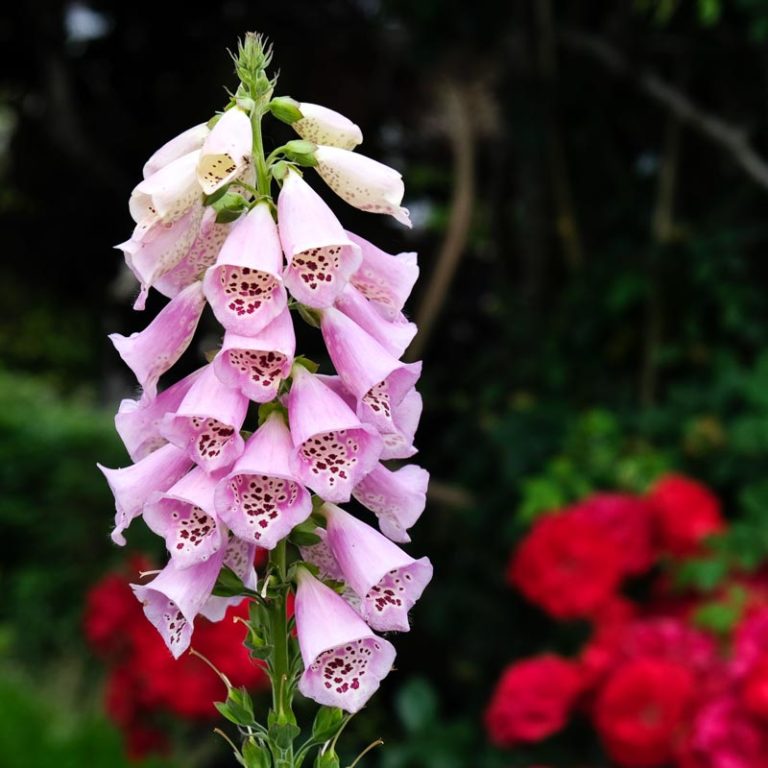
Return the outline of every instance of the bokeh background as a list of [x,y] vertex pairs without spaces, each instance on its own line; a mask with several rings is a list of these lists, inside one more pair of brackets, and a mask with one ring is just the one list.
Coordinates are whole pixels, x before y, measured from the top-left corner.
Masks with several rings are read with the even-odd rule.
[[[556,626],[504,584],[508,555],[534,516],[600,488],[643,490],[661,471],[672,468],[700,478],[716,491],[731,519],[743,521],[750,546],[765,547],[762,521],[768,522],[768,263],[768,3],[764,0],[660,0],[561,2],[557,0],[330,0],[326,2],[66,2],[27,0],[0,11],[0,766],[122,766],[120,738],[103,713],[104,670],[82,639],[83,599],[89,587],[126,558],[109,540],[113,502],[95,462],[118,467],[126,457],[111,424],[116,405],[135,385],[105,335],[139,330],[147,320],[129,308],[136,289],[113,246],[131,234],[127,200],[145,159],[162,142],[220,109],[234,80],[227,51],[246,30],[260,30],[274,42],[280,92],[338,109],[363,127],[365,153],[402,170],[414,223],[412,231],[327,198],[348,227],[391,251],[418,250],[423,271],[408,312],[422,327],[411,354],[424,359],[424,412],[417,458],[434,476],[426,513],[414,533],[413,551],[431,556],[437,576],[415,613],[412,634],[398,638],[399,667],[349,732],[349,750],[382,736],[387,744],[365,764],[393,768],[605,764],[593,741],[576,727],[541,750],[499,750],[488,745],[481,718],[502,667],[520,655],[569,647],[580,628]],[[229,765],[207,725],[182,731],[184,746],[153,765]],[[159,556],[155,542],[136,529],[129,549]]]

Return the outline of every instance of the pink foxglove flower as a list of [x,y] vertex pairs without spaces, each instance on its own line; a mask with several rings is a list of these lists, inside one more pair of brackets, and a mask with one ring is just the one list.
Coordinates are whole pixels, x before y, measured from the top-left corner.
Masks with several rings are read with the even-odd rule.
[[311,307],[329,307],[340,294],[350,277],[360,265],[361,257],[359,248],[349,240],[340,223],[328,206],[297,172],[290,170],[285,178],[278,200],[278,212],[280,239],[288,261],[284,276],[285,283],[291,293],[298,301]]
[[342,293],[336,300],[335,306],[386,349],[392,355],[398,358],[403,355],[416,333],[417,329],[415,324],[406,320],[402,313],[390,320],[382,316],[375,308],[374,304],[366,299],[362,293],[351,284],[347,284]]
[[363,424],[341,398],[301,365],[294,365],[293,382],[287,401],[290,429],[294,447],[291,464],[292,471],[306,485],[325,499],[336,502],[348,501],[354,488],[376,464],[382,448],[381,438],[372,427]]
[[296,526],[308,518],[312,510],[310,495],[289,468],[293,446],[289,430],[280,414],[274,412],[249,439],[244,452],[228,475],[220,481],[215,493],[215,507],[217,515],[239,538],[270,550]]
[[361,599],[361,614],[371,628],[381,631],[409,631],[408,612],[419,598],[432,577],[432,566],[428,558],[414,559],[383,535],[333,504],[326,504],[320,509],[327,522],[326,541],[347,583]]
[[194,625],[194,620],[209,600],[224,560],[225,549],[221,548],[215,555],[206,561],[181,570],[172,559],[152,581],[145,585],[131,584],[134,593],[144,607],[145,615],[160,633],[173,656],[177,658],[189,647]]
[[316,170],[330,188],[340,197],[351,205],[361,210],[392,215],[399,222],[409,227],[411,226],[408,209],[401,207],[404,189],[401,173],[375,160],[348,150],[330,146],[318,146],[315,152],[317,163]]
[[303,118],[292,123],[291,127],[304,139],[319,144],[351,150],[363,142],[363,137],[360,128],[350,120],[336,111],[319,105],[301,102],[298,106]]
[[392,407],[392,423],[395,428],[394,432],[383,433],[382,437],[384,445],[381,456],[382,460],[411,458],[417,451],[414,445],[414,439],[422,411],[423,405],[422,396],[413,388],[408,391],[399,404]]
[[[229,540],[225,547],[224,556],[222,565],[231,569],[244,585],[248,589],[255,591],[257,587],[257,576],[254,566],[254,560],[257,549],[255,545],[242,540],[230,534]],[[200,610],[200,614],[212,622],[217,622],[223,620],[229,607],[238,605],[244,600],[242,596],[225,597],[213,595],[206,600]]]
[[392,409],[401,402],[405,395],[416,384],[421,372],[421,363],[404,364],[393,356],[353,321],[335,308],[329,308],[322,311],[321,328],[323,338],[334,366],[345,386],[357,398],[357,412],[362,420],[375,426],[383,434],[397,431],[393,421]]
[[242,336],[227,332],[224,337],[222,348],[212,363],[219,379],[231,387],[237,388],[249,399],[258,403],[265,403],[275,399],[281,382],[289,376],[293,364],[296,342],[293,324],[289,311],[286,309],[267,326],[253,336]]
[[240,335],[254,335],[267,325],[285,309],[287,300],[282,280],[283,256],[275,224],[268,206],[260,203],[234,225],[219,253],[216,264],[207,270],[204,281],[205,293],[216,317],[227,330]]
[[339,707],[349,713],[358,712],[378,688],[381,680],[391,671],[395,656],[395,649],[388,641],[374,634],[367,624],[339,595],[316,579],[305,569],[299,569],[297,577],[298,583],[295,605],[296,625],[300,649],[305,668],[299,682],[299,690],[306,696],[326,706]]
[[202,123],[187,129],[169,141],[152,154],[143,167],[143,177],[146,179],[180,157],[200,149],[209,133],[208,124]]
[[159,426],[160,433],[170,442],[185,450],[194,461],[208,472],[214,472],[226,468],[242,453],[244,445],[240,432],[248,407],[248,400],[239,390],[231,388],[218,378],[212,365],[208,365],[191,386],[175,413],[166,414]]
[[122,400],[115,418],[116,429],[133,461],[138,461],[168,441],[159,432],[159,422],[167,412],[175,412],[191,386],[199,375],[202,369],[199,369],[171,386],[153,398],[143,398],[139,400],[126,399]]
[[206,138],[199,153],[199,161],[196,168],[197,179],[205,194],[209,195],[237,177],[250,166],[253,138],[250,118],[239,107],[232,107],[221,116]]
[[162,294],[170,298],[175,296],[192,283],[203,279],[206,270],[215,263],[221,248],[232,227],[230,223],[216,223],[216,211],[208,206],[204,211],[197,236],[183,257],[172,269],[156,277],[153,283],[153,287]]
[[426,491],[429,480],[429,472],[416,465],[406,465],[395,471],[390,471],[379,463],[354,489],[353,494],[356,500],[376,514],[381,531],[392,540],[401,543],[411,541],[406,531],[415,524],[424,510],[426,503]]
[[138,225],[131,239],[117,246],[123,252],[127,265],[141,284],[141,290],[134,304],[134,309],[143,310],[149,290],[161,277],[177,266],[187,253],[196,239],[203,214],[203,206],[191,206],[180,218],[169,224],[158,222],[147,230]]
[[351,283],[366,297],[383,316],[391,320],[396,320],[410,294],[419,275],[416,252],[405,252],[395,255],[390,255],[364,239],[350,232],[346,232],[350,239],[360,247],[362,256],[361,266],[351,279]]
[[111,469],[98,464],[98,467],[104,475],[115,498],[116,512],[115,527],[111,535],[113,541],[122,546],[126,543],[123,533],[133,519],[139,516],[147,500],[154,492],[166,490],[187,472],[192,462],[185,453],[173,445],[167,444],[130,466],[118,469]]
[[196,177],[196,168],[200,153],[195,150],[175,159],[141,182],[134,188],[129,203],[130,213],[136,223],[147,229],[157,222],[171,223],[181,217],[194,205],[202,201],[202,191]]
[[189,286],[168,303],[145,329],[128,337],[113,333],[109,337],[123,360],[132,370],[143,389],[146,397],[153,398],[157,392],[157,384],[160,376],[173,366],[189,345],[196,329],[205,303],[201,283],[197,282]]
[[144,507],[143,517],[147,525],[152,531],[165,539],[168,551],[177,568],[182,569],[209,560],[226,542],[226,531],[219,525],[214,512],[214,492],[217,481],[198,466],[163,493],[155,494]]

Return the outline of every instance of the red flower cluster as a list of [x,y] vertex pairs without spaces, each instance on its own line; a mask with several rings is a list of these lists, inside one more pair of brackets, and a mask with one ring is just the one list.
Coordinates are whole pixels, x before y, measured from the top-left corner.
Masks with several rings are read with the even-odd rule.
[[500,748],[540,741],[562,730],[574,710],[587,714],[610,760],[616,765],[637,768],[672,765],[682,768],[768,768],[768,602],[764,578],[731,577],[731,585],[738,585],[743,612],[729,636],[716,636],[694,625],[701,604],[713,595],[679,594],[666,574],[656,580],[649,605],[634,604],[619,593],[624,578],[646,575],[660,562],[672,571],[680,558],[707,553],[705,539],[725,529],[719,502],[705,486],[676,474],[662,478],[645,497],[601,493],[558,513],[540,519],[514,553],[508,569],[508,580],[529,600],[557,619],[585,619],[593,625],[590,638],[575,660],[549,654],[515,662],[504,670],[486,711],[485,722],[489,739]]
[[[84,621],[84,632],[89,645],[110,666],[106,694],[106,711],[124,734],[128,756],[137,759],[150,753],[167,751],[169,743],[161,722],[169,717],[186,720],[201,720],[219,717],[213,703],[226,697],[226,688],[217,674],[198,658],[190,655],[174,660],[158,633],[145,617],[140,604],[130,589],[128,576],[110,574],[92,588],[87,597]],[[195,622],[195,649],[213,663],[236,686],[245,686],[251,690],[268,688],[268,679],[259,663],[253,660],[243,645],[244,627],[236,618],[247,618],[248,604],[244,602],[238,607],[230,608],[222,621],[214,623],[200,617]],[[147,570],[147,563],[137,560],[132,563],[132,570]]]

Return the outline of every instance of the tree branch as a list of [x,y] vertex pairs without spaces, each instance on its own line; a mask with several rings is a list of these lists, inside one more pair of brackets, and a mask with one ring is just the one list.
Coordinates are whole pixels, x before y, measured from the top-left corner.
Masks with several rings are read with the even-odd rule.
[[668,109],[684,124],[689,126],[728,152],[745,173],[763,187],[768,188],[768,162],[756,152],[749,142],[747,134],[744,130],[698,107],[686,94],[663,80],[653,72],[635,72],[631,63],[620,51],[602,38],[578,31],[570,30],[559,33],[559,41],[566,48],[590,56],[615,75],[629,77],[643,93]]

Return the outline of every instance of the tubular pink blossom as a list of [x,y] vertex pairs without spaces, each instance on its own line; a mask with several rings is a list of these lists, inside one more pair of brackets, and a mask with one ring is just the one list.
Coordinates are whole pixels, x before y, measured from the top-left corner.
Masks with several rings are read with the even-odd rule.
[[361,613],[361,599],[344,581],[344,576],[336,560],[327,543],[327,533],[325,529],[318,527],[314,532],[321,540],[316,544],[299,548],[302,559],[318,569],[317,577],[322,580],[328,579],[344,583],[343,592],[340,593],[342,598],[359,614]]
[[287,399],[290,428],[294,449],[291,458],[291,469],[301,482],[327,500],[338,502],[349,501],[352,490],[376,464],[382,448],[381,438],[372,427],[363,424],[342,399],[302,366],[295,365],[293,371],[293,383]]
[[241,392],[226,385],[217,377],[212,365],[208,365],[202,371],[182,401],[175,414],[167,414],[159,424],[160,434],[177,446],[186,450],[189,456],[209,473],[226,468],[242,453],[244,445],[240,432],[248,407],[248,400]]
[[251,122],[248,116],[236,106],[223,113],[208,135],[200,151],[197,167],[197,179],[204,192],[209,195],[234,179],[250,165],[253,139]]
[[406,364],[399,361],[353,321],[335,308],[328,308],[322,311],[321,330],[330,358],[345,386],[357,399],[357,413],[364,422],[372,424],[383,434],[397,431],[392,418],[392,408],[400,403],[407,392],[414,386],[420,375],[421,362]]
[[196,467],[165,492],[154,494],[144,507],[143,516],[148,527],[155,533],[163,537],[172,559],[178,569],[184,569],[207,560],[226,543],[226,533],[218,523],[215,515],[213,499],[216,482],[201,467]]
[[424,510],[426,502],[426,491],[429,479],[429,472],[416,465],[406,465],[393,472],[379,464],[354,488],[353,497],[364,506],[376,514],[382,533],[395,542],[406,543],[411,540],[406,531],[414,525]]
[[415,560],[377,531],[333,504],[326,504],[320,510],[327,520],[326,541],[347,583],[361,599],[361,615],[372,629],[383,631],[409,631],[408,612],[419,598],[432,577],[433,567],[427,557]]
[[215,262],[223,243],[228,235],[232,225],[228,223],[216,223],[216,210],[209,206],[205,208],[203,214],[198,233],[183,257],[172,269],[158,276],[153,283],[153,287],[162,294],[170,298],[174,297],[190,284],[202,279],[206,270]]
[[406,226],[411,227],[408,209],[401,207],[404,190],[404,186],[401,174],[392,168],[372,159],[348,150],[330,146],[318,146],[315,152],[318,173],[333,191],[348,203],[361,210],[392,215],[395,219]]
[[391,320],[383,317],[365,297],[351,284],[347,284],[335,303],[336,307],[365,331],[392,355],[397,358],[401,357],[416,334],[417,328],[415,324],[407,321],[402,314]]
[[201,148],[209,132],[207,124],[203,123],[186,130],[167,142],[154,153],[145,164],[143,168],[143,175],[145,179],[154,174],[173,161],[182,156]]
[[324,201],[303,179],[297,172],[291,170],[287,174],[278,198],[278,215],[280,239],[288,262],[284,275],[286,286],[298,301],[311,307],[326,307],[331,305],[340,294],[350,277],[360,265],[361,258],[359,248],[349,240],[338,220]]
[[111,535],[112,540],[123,547],[126,543],[123,533],[133,519],[139,516],[150,495],[158,491],[165,491],[184,475],[193,463],[184,452],[172,445],[165,445],[134,464],[124,468],[112,469],[96,464],[104,475],[115,498],[116,513],[115,520],[115,527]]
[[196,238],[203,213],[202,204],[193,204],[180,218],[169,224],[158,222],[146,230],[138,226],[131,239],[117,246],[123,252],[126,263],[142,286],[133,308],[137,310],[143,310],[149,290],[161,276],[173,269],[184,257]]
[[[230,534],[229,540],[225,548],[223,565],[231,569],[240,579],[246,588],[255,591],[257,587],[257,575],[253,564],[257,547]],[[211,595],[200,610],[200,614],[212,622],[218,622],[224,618],[229,607],[239,605],[245,598],[241,596],[226,597]]]
[[336,111],[319,105],[303,102],[298,105],[303,117],[290,126],[304,139],[319,144],[351,150],[363,142],[363,137],[360,128],[350,120]]
[[157,383],[161,375],[171,368],[187,348],[192,339],[205,303],[201,283],[197,282],[190,285],[169,302],[143,331],[132,334],[128,337],[113,333],[109,337],[123,360],[133,372],[143,389],[145,397],[154,398],[157,392]]
[[382,452],[382,460],[410,458],[418,452],[413,443],[415,435],[421,415],[423,406],[422,397],[413,387],[406,394],[401,402],[392,408],[392,422],[395,428],[394,432],[382,434],[384,446]]
[[158,221],[169,223],[179,218],[196,202],[202,199],[202,191],[196,176],[196,168],[200,152],[193,151],[175,159],[141,182],[134,188],[129,203],[130,213],[136,223],[147,228]]
[[116,429],[133,461],[138,461],[167,442],[159,432],[159,421],[166,413],[175,411],[202,369],[199,369],[171,386],[153,398],[137,400],[126,399],[122,400],[115,418]]
[[194,620],[209,599],[222,565],[225,552],[223,546],[217,553],[206,561],[182,570],[171,560],[153,580],[146,585],[132,584],[131,587],[138,600],[143,604],[145,615],[160,633],[173,656],[177,659],[189,646],[194,626]]
[[405,304],[419,275],[416,252],[405,252],[394,255],[390,255],[371,243],[355,234],[347,232],[349,239],[361,248],[362,264],[349,281],[372,303],[383,316],[394,321]]
[[299,569],[295,607],[296,625],[299,644],[305,667],[298,686],[302,694],[323,705],[339,707],[349,713],[358,712],[378,688],[381,680],[391,671],[396,653],[391,643],[375,635],[364,621],[339,595],[316,579],[305,569]]
[[240,335],[251,336],[256,334],[282,312],[288,303],[281,277],[283,258],[277,229],[267,204],[259,204],[235,223],[222,247],[215,264],[207,270],[204,280],[205,293],[216,317],[227,330]]
[[248,399],[260,403],[268,402],[276,398],[281,382],[290,375],[294,357],[296,340],[290,312],[287,308],[255,336],[241,336],[229,332],[225,334],[222,347],[213,362],[214,369],[219,379],[231,387],[238,388]]
[[215,494],[215,509],[221,520],[240,538],[270,550],[296,526],[308,518],[312,510],[310,495],[289,469],[290,457],[293,450],[290,433],[281,415],[274,412],[249,439],[244,452],[228,475],[219,482]]

